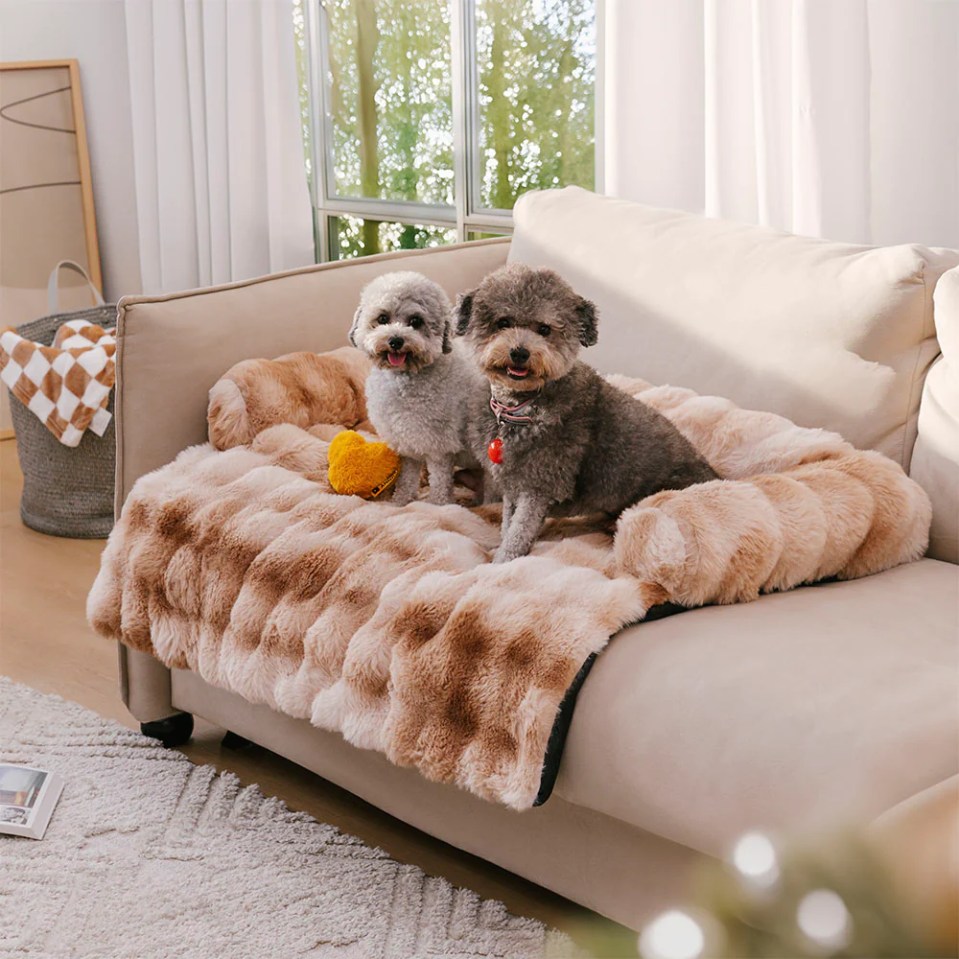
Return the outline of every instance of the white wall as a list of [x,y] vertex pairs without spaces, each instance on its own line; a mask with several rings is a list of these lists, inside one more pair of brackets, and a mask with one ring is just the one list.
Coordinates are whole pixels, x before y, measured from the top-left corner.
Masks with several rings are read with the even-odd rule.
[[112,302],[124,294],[141,292],[132,145],[132,132],[124,0],[0,0],[0,61],[78,59],[90,151],[100,250],[106,299]]

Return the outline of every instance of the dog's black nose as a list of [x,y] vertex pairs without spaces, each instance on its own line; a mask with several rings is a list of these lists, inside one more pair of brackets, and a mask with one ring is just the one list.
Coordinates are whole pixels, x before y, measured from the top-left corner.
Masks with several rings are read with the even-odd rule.
[[509,355],[510,359],[513,363],[520,364],[526,363],[529,360],[530,354],[528,349],[521,347],[516,347],[511,349]]
[[388,341],[388,345],[391,350],[396,351],[400,350],[403,346],[405,341],[403,337],[399,336],[393,336]]

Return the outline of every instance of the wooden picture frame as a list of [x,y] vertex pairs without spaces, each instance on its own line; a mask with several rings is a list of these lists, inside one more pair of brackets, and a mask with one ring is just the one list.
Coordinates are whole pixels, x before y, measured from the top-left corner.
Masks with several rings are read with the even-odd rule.
[[[0,63],[0,328],[19,325],[48,313],[46,286],[50,270],[62,259],[74,260],[84,267],[98,291],[103,289],[90,161],[78,63],[77,59]],[[90,305],[90,293],[77,275],[63,273],[60,310],[80,309]],[[8,397],[4,388],[0,403],[0,439],[9,433]]]

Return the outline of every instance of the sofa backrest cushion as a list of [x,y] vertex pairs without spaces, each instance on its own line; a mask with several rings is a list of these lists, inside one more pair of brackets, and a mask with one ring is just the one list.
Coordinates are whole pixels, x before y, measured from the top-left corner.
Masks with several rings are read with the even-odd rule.
[[936,287],[934,298],[937,332],[942,354],[934,363],[925,380],[918,421],[918,433],[911,464],[910,474],[929,494],[933,504],[933,520],[928,555],[959,564],[959,268],[944,273]]
[[833,429],[860,448],[878,449],[908,468],[914,442],[923,379],[939,352],[933,320],[933,289],[940,274],[959,263],[959,252],[910,246],[868,248],[779,233],[769,229],[652,208],[572,188],[526,194],[516,206],[510,260],[555,269],[599,307],[599,343],[583,357],[604,372],[618,372],[727,397],[741,406],[777,412],[801,425]]

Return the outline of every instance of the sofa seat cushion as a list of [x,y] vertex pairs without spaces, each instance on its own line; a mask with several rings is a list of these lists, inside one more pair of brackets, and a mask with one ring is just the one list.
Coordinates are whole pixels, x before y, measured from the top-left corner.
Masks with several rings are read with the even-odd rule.
[[600,309],[599,342],[583,356],[603,372],[616,372],[726,397],[743,407],[777,412],[800,425],[834,430],[857,447],[877,449],[907,468],[916,436],[916,422],[924,377],[939,350],[935,337],[932,292],[941,273],[959,264],[959,252],[912,246],[872,248],[785,234],[757,226],[712,219],[599,196],[575,186],[559,190],[528,193],[516,204],[509,260],[555,269]]
[[709,854],[721,856],[739,833],[755,828],[792,831],[872,818],[899,802],[959,771],[959,693],[957,689],[957,646],[959,642],[959,569],[953,564],[927,559],[857,581],[825,584],[767,596],[751,604],[697,609],[622,630],[598,659],[580,693],[556,787],[557,795]]

